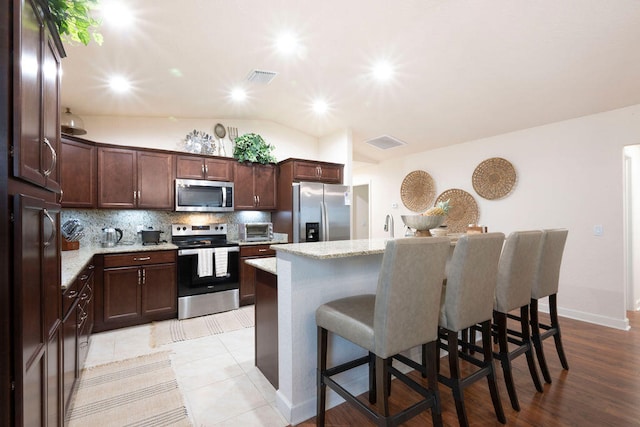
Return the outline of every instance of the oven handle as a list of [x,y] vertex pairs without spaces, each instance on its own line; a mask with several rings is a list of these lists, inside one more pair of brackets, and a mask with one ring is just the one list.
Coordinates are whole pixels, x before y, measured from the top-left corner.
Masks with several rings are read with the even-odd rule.
[[[199,249],[180,249],[182,250],[178,250],[178,256],[192,255],[196,255],[197,254]],[[226,247],[227,251],[230,252],[239,252],[239,246],[233,246],[229,247]]]

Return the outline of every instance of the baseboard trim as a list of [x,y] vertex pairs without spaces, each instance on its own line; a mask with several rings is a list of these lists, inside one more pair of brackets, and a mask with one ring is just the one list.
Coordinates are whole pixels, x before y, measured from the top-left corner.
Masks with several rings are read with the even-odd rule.
[[[628,318],[621,319],[598,315],[576,310],[567,309],[559,307],[557,313],[561,316],[590,323],[622,330],[629,330],[630,326]],[[539,310],[547,313],[549,312],[549,308],[548,304],[539,303]]]

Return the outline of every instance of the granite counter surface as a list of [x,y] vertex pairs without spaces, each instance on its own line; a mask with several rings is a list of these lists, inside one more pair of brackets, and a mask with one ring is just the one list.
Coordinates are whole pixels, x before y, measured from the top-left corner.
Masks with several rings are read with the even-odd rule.
[[387,239],[379,238],[381,239],[367,239],[319,242],[314,242],[274,245],[270,247],[278,252],[280,251],[296,255],[317,259],[329,259],[365,255],[379,254],[384,252]]
[[170,243],[164,243],[157,245],[144,245],[140,244],[126,245],[118,245],[113,247],[91,246],[82,246],[77,250],[61,252],[61,284],[63,291],[73,282],[87,263],[91,261],[94,255],[101,254],[138,252],[168,250],[175,250],[179,247]]
[[254,267],[275,275],[277,275],[277,264],[276,257],[264,257],[262,258],[254,258],[245,260],[245,264],[246,263]]

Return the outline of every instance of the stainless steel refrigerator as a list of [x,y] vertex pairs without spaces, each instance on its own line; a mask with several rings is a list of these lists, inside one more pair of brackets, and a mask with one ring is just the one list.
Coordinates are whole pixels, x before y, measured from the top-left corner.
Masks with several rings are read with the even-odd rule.
[[293,207],[292,211],[293,229],[293,243],[316,241],[350,240],[351,195],[349,186],[307,182],[293,183]]

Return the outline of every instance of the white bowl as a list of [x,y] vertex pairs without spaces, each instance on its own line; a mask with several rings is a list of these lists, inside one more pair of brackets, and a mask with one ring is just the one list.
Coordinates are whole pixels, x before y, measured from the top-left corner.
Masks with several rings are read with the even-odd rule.
[[444,222],[445,216],[438,216],[416,215],[402,215],[401,218],[405,225],[415,230],[422,231],[436,228],[440,226]]
[[437,237],[442,237],[447,235],[448,233],[448,229],[446,228],[433,228],[435,229],[430,229],[430,232],[432,236]]

